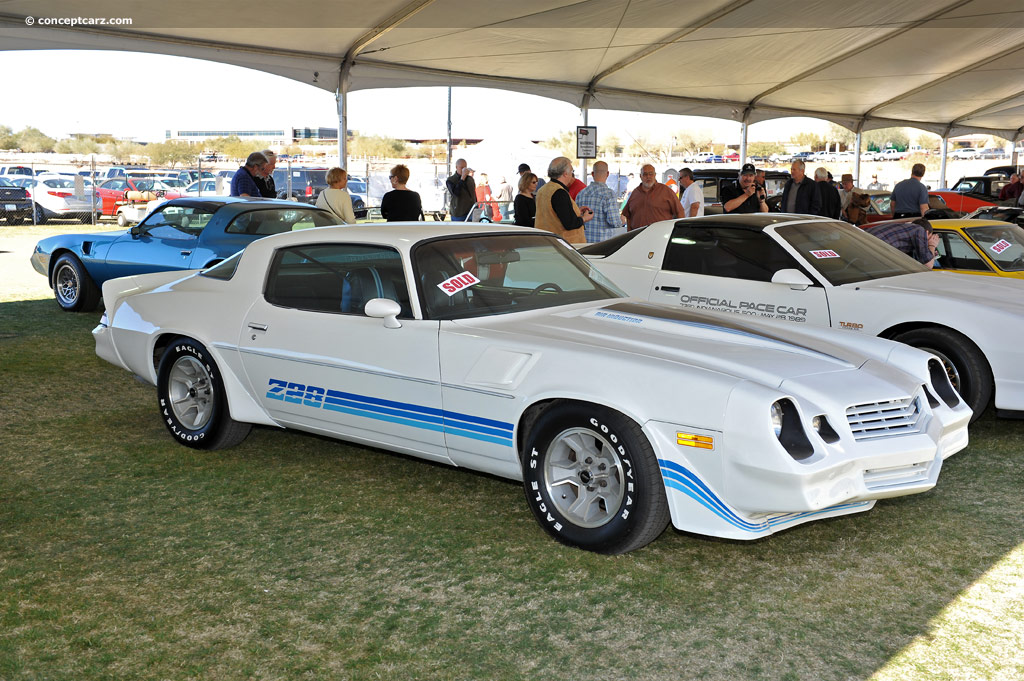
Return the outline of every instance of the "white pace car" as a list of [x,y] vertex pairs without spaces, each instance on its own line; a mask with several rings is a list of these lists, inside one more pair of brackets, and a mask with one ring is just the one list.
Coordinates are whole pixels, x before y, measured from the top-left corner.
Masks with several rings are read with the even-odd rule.
[[897,340],[932,353],[942,360],[954,386],[978,417],[993,397],[1000,415],[1011,416],[1024,411],[1024,354],[1019,339],[1024,336],[1024,281],[931,270],[887,244],[848,223],[800,215],[763,213],[747,215],[727,215],[662,222],[580,249],[604,274],[632,296],[677,307],[732,313],[753,318],[767,318]]
[[208,450],[240,443],[254,423],[305,430],[523,481],[529,505],[543,528],[565,544],[607,553],[627,552],[654,540],[670,521],[680,530],[751,540],[810,520],[869,510],[878,499],[922,492],[935,485],[943,459],[966,446],[970,408],[957,396],[938,360],[910,347],[888,341],[687,311],[627,299],[569,245],[545,231],[469,224],[419,224],[313,229],[267,237],[201,274],[159,273],[109,280],[102,286],[107,312],[94,332],[98,355],[156,385],[160,417],[180,444]]

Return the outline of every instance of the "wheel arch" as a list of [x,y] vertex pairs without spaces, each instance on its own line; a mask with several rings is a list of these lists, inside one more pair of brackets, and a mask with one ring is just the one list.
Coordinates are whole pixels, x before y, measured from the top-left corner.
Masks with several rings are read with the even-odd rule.
[[67,246],[62,246],[57,248],[50,254],[47,278],[49,286],[52,290],[54,284],[53,280],[55,265],[60,258],[65,255],[70,255],[77,259],[85,272],[92,280],[97,287],[101,289],[101,286],[96,280],[81,252]]
[[224,386],[225,396],[228,406],[229,413],[234,420],[248,423],[266,425],[278,425],[266,412],[247,388],[248,379],[237,374],[236,368],[220,350],[207,341],[187,332],[166,330],[159,333],[153,340],[151,349],[152,373],[154,380],[158,378],[160,362],[167,349],[175,338],[191,338],[205,347],[212,355],[217,364]]
[[604,404],[584,399],[572,397],[552,397],[539,398],[523,410],[516,424],[516,448],[521,465],[523,462],[525,442],[533,426],[543,413],[554,407],[573,404],[577,405],[590,406],[612,410],[633,421],[642,429],[645,422],[636,417],[632,412],[615,404]]

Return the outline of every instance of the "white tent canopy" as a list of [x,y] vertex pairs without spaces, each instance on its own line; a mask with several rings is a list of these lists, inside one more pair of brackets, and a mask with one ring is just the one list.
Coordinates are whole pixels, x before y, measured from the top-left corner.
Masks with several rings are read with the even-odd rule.
[[[859,131],[896,125],[917,127],[946,137],[979,131],[1017,140],[1024,132],[1024,15],[1019,4],[1002,0],[937,0],[933,2],[883,2],[879,0],[712,0],[686,3],[658,0],[476,0],[469,2],[449,0],[311,0],[297,4],[251,0],[244,4],[181,0],[171,4],[94,0],[5,0],[0,8],[0,49],[119,49],[203,58],[263,70],[341,93],[360,89],[433,85],[492,87],[552,97],[583,107],[708,116],[750,123],[785,116],[815,116]],[[108,19],[108,26],[52,27],[50,19],[85,15]],[[131,26],[109,24],[118,17],[131,17]]]

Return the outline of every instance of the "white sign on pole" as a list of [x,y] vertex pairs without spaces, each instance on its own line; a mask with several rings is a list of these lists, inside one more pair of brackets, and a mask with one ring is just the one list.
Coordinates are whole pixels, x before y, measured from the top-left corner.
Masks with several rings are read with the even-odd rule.
[[593,159],[597,158],[597,139],[596,126],[577,126],[577,158],[582,159]]

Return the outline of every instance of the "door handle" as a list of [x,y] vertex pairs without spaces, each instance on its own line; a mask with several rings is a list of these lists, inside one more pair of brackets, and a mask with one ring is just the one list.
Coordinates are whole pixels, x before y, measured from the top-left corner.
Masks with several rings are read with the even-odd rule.
[[268,325],[254,322],[248,322],[248,328],[255,330],[264,331],[268,330]]
[[680,291],[680,287],[676,286],[661,286],[656,288],[656,290],[660,290],[666,292],[677,293]]
[[187,257],[187,256],[191,255],[192,251],[190,250],[183,250],[179,252],[183,257]]

